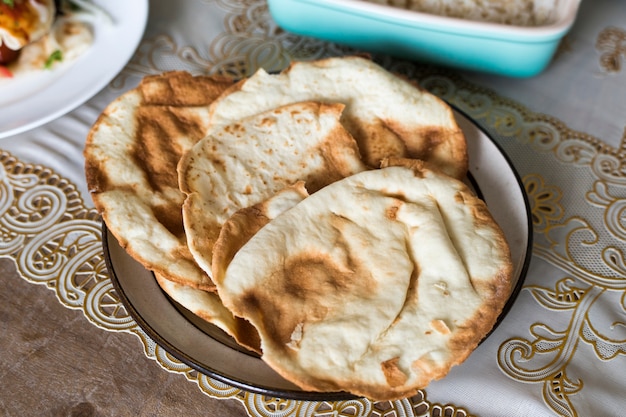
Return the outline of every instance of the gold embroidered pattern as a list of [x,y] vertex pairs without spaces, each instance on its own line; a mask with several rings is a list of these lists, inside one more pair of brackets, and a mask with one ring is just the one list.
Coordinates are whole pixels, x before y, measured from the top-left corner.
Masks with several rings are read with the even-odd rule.
[[[537,322],[530,328],[533,339],[513,338],[500,345],[499,363],[503,371],[519,381],[543,383],[543,395],[546,402],[558,415],[574,416],[578,415],[572,403],[572,396],[584,389],[584,380],[570,380],[567,375],[568,366],[576,359],[578,346],[582,341],[592,346],[599,360],[608,361],[626,353],[626,339],[612,336],[614,327],[626,325],[620,321],[608,322],[590,314],[596,303],[615,303],[615,295],[620,296],[622,310],[626,285],[626,272],[623,247],[613,246],[602,240],[609,240],[593,229],[587,221],[574,217],[563,224],[549,228],[546,234],[547,241],[535,245],[533,253],[569,274],[556,283],[554,289],[547,286],[530,285],[525,288],[543,308],[564,313],[570,317],[568,326],[563,329],[555,329]],[[589,251],[588,259],[596,259],[597,264],[583,265],[577,259],[585,259],[579,251]]]
[[55,290],[59,301],[69,308],[82,309],[86,317],[100,327],[113,330],[126,329],[135,325],[114,293],[105,264],[101,245],[99,216],[95,210],[86,208],[75,186],[46,168],[21,162],[6,152],[1,152],[0,157],[0,256],[12,258],[22,276],[31,282],[44,285]]
[[538,231],[542,231],[549,227],[549,225],[561,219],[564,213],[563,207],[560,204],[561,193],[559,189],[553,186],[547,186],[541,176],[537,174],[529,174],[523,178],[525,188],[529,199],[531,210],[534,230]]
[[600,59],[600,64],[603,69],[608,72],[620,72],[622,68],[622,62],[626,57],[626,30],[616,27],[611,26],[603,30],[598,36],[596,42],[596,48],[601,52]]
[[115,89],[123,89],[130,75],[142,76],[174,70],[185,70],[193,74],[217,74],[226,75],[239,79],[250,75],[261,67],[270,72],[282,70],[294,59],[313,59],[325,56],[346,54],[351,49],[311,38],[304,38],[284,31],[273,23],[265,0],[203,0],[204,2],[218,6],[224,13],[224,28],[211,43],[207,51],[202,51],[192,46],[178,46],[170,35],[158,35],[143,41],[132,60],[125,69],[110,85]]

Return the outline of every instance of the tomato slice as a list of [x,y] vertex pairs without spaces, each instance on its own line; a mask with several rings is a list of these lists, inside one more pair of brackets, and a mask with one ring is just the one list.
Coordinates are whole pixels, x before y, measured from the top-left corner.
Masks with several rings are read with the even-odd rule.
[[0,78],[12,78],[13,76],[13,74],[7,67],[0,65]]

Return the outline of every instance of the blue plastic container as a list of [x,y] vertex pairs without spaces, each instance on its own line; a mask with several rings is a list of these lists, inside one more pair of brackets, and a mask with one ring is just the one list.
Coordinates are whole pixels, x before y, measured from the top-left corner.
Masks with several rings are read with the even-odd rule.
[[480,22],[416,12],[394,7],[357,0],[268,0],[269,10],[276,23],[285,30],[301,35],[314,37],[350,46],[360,50],[465,69],[487,72],[516,77],[528,77],[536,75],[545,69],[551,60],[561,40],[574,23],[580,0],[558,0],[553,23],[544,26],[526,27]]

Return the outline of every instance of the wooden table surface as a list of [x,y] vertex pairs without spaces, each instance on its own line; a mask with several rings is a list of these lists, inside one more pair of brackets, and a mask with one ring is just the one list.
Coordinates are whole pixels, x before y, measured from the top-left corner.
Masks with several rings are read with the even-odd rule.
[[140,340],[134,334],[99,330],[87,320],[81,311],[66,308],[57,300],[54,292],[41,285],[33,285],[17,275],[14,261],[0,258],[0,387],[0,416],[67,416],[78,417],[101,416],[181,416],[181,410],[189,417],[196,416],[247,415],[240,401],[214,399],[201,392],[197,385],[186,381],[183,375],[166,372],[144,354]]

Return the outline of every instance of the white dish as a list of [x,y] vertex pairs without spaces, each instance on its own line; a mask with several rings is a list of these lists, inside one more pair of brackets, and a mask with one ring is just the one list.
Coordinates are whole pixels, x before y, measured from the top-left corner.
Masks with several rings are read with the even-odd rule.
[[[114,287],[128,311],[142,329],[157,343],[172,355],[196,370],[235,387],[269,396],[314,401],[347,399],[351,395],[344,393],[316,393],[303,391],[278,375],[257,356],[240,348],[227,336],[215,327],[201,320],[168,298],[159,287],[152,273],[131,258],[119,244],[103,223],[103,244],[105,257]],[[470,162],[470,182],[477,192],[486,202],[496,220],[502,228],[510,245],[514,269],[514,290],[497,322],[496,327],[508,312],[522,286],[530,259],[532,240],[532,226],[528,201],[522,183],[510,162],[493,140],[472,121],[460,113],[456,113],[457,119],[467,138]]]
[[133,55],[144,33],[148,15],[148,0],[94,0],[94,3],[106,11],[113,18],[113,25],[101,19],[94,19],[94,43],[88,51],[74,62],[59,66],[52,71],[44,70],[17,78],[0,86],[0,139],[12,136],[42,125],[63,115],[77,107],[96,94],[120,72]]

